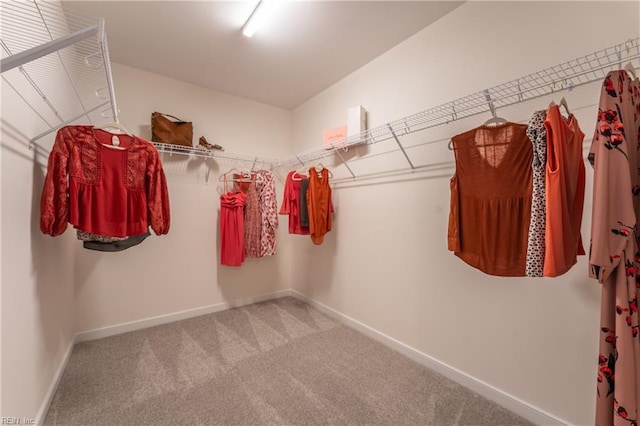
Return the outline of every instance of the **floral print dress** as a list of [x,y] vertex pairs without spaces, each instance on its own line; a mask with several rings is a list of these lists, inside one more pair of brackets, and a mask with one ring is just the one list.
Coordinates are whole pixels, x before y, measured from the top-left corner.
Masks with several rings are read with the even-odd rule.
[[278,214],[276,194],[275,181],[273,173],[266,170],[260,170],[255,173],[260,177],[257,181],[257,187],[262,225],[261,234],[261,240],[260,257],[276,255],[277,250],[275,233],[278,226]]
[[640,140],[640,109],[639,80],[633,81],[625,71],[613,71],[608,74],[603,83],[599,107],[598,120],[589,156],[594,172],[593,217],[591,230],[590,275],[602,284],[599,366],[597,380],[596,425],[637,426],[639,421],[640,403],[640,345],[638,315],[638,294],[640,286],[640,256],[637,227],[640,202],[639,152]]

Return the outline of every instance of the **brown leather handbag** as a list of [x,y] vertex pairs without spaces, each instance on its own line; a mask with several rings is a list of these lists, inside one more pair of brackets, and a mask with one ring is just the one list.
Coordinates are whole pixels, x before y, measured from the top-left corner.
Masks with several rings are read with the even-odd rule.
[[157,112],[152,112],[151,119],[152,141],[161,143],[179,145],[191,147],[193,146],[192,137],[193,139],[193,127],[192,122],[186,122],[174,116]]

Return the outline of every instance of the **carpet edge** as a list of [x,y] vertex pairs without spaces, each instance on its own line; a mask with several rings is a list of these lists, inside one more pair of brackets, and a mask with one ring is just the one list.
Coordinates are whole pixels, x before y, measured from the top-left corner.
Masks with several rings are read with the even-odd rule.
[[172,313],[128,322],[76,333],[75,338],[76,343],[108,337],[155,326],[218,312],[233,308],[280,298],[292,295],[290,289],[283,289],[275,292],[233,300],[205,306]]
[[290,295],[295,298],[309,304],[323,313],[362,333],[384,345],[408,357],[422,365],[473,391],[524,418],[539,425],[559,426],[572,425],[570,423],[485,382],[416,349],[367,325],[315,300],[308,296],[291,288]]

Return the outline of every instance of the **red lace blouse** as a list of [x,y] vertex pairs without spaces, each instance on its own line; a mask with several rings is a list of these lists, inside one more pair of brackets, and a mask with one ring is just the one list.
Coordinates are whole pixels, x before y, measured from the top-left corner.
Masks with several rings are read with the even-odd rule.
[[150,143],[136,136],[117,135],[120,150],[112,144],[113,134],[88,126],[66,126],[59,130],[50,156],[41,199],[41,213],[40,226],[43,233],[54,236],[62,234],[69,223],[79,230],[101,235],[120,237],[145,234],[149,225],[157,235],[167,234],[170,224],[169,198],[165,174],[156,148]]

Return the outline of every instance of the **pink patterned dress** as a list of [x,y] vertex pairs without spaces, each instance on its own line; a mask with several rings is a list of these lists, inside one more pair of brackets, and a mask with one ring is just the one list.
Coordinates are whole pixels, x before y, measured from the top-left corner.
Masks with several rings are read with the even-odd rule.
[[260,177],[257,180],[257,186],[262,223],[261,242],[261,249],[260,256],[270,256],[276,254],[276,242],[275,233],[278,226],[278,214],[274,176],[270,171],[264,170],[260,170],[255,173]]
[[638,219],[640,212],[640,177],[639,173],[640,119],[640,84],[638,80],[633,81],[625,71],[615,71],[608,74],[602,87],[597,124],[589,155],[594,172],[593,217],[591,229],[590,276],[597,279],[602,286],[599,355],[599,366],[597,379],[596,426],[632,426],[638,424],[640,409],[640,347],[638,305],[638,294],[640,287],[640,252],[638,248]]
[[256,258],[260,257],[261,251],[261,243],[262,219],[260,211],[260,207],[258,193],[254,176],[246,192],[247,197],[246,201],[245,210],[244,237],[245,235],[245,252],[247,258]]

